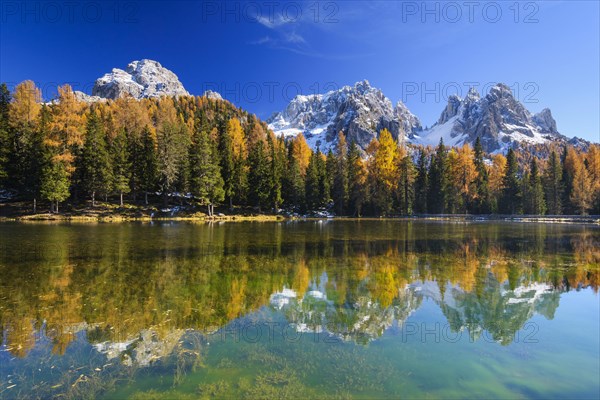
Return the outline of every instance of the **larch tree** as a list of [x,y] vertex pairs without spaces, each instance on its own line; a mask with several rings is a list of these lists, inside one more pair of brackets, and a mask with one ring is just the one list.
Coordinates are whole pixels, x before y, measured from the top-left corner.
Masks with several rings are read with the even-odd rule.
[[587,155],[586,159],[592,185],[592,198],[593,204],[592,209],[594,214],[600,214],[600,145],[592,144],[589,149]]
[[399,173],[398,166],[400,157],[398,144],[387,129],[383,129],[380,133],[377,148],[375,152],[370,173],[372,177],[373,181],[372,199],[375,207],[380,214],[387,215],[392,211],[393,203],[393,196],[396,191],[399,180]]
[[352,141],[348,153],[348,188],[349,214],[357,217],[361,217],[362,210],[363,206],[367,200],[368,190],[367,175],[368,175],[365,163],[362,158],[360,151],[356,143]]
[[575,210],[582,215],[586,215],[591,208],[593,203],[593,186],[590,172],[586,166],[583,156],[579,153],[573,150],[568,152],[565,161],[566,167],[572,179],[572,187],[570,193],[570,200]]
[[505,156],[501,154],[497,154],[493,156],[491,165],[488,168],[490,198],[490,206],[491,212],[499,212],[499,205],[502,194],[504,172],[505,172],[507,160]]

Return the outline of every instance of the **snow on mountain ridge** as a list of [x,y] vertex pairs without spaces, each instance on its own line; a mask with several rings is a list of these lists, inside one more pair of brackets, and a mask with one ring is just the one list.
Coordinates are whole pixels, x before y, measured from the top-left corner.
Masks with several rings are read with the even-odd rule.
[[406,139],[422,129],[419,120],[400,102],[394,107],[389,99],[385,96],[381,90],[372,87],[368,81],[364,80],[352,86],[345,86],[337,90],[333,90],[324,94],[298,95],[290,102],[284,111],[275,114],[267,120],[271,129],[277,134],[288,136],[303,133],[306,137],[309,144],[314,148],[319,147],[322,151],[326,151],[335,145],[338,132],[343,130],[349,141],[355,141],[361,148],[365,149],[372,139],[377,137],[379,131],[385,128],[389,130],[395,138]]

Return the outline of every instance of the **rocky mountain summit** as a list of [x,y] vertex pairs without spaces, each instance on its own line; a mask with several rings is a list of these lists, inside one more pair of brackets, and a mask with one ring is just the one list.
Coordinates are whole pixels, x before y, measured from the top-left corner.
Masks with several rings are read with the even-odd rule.
[[555,121],[550,110],[546,108],[537,114],[533,115],[514,97],[509,87],[503,84],[496,84],[484,98],[472,87],[464,99],[454,95],[450,96],[446,107],[442,112],[436,124],[415,139],[416,143],[435,145],[443,138],[445,144],[455,146],[467,143],[473,144],[479,136],[485,150],[490,152],[503,151],[519,142],[537,144],[558,140],[566,140],[566,138],[558,133]]
[[361,81],[352,86],[345,86],[339,90],[321,94],[296,96],[283,111],[275,114],[268,120],[269,126],[277,134],[292,136],[303,133],[311,146],[325,151],[335,145],[337,132],[343,131],[350,141],[354,141],[364,150],[383,128],[389,129],[394,138],[411,143],[436,146],[442,138],[446,145],[457,146],[467,143],[472,145],[479,136],[487,152],[502,152],[520,144],[544,144],[557,141],[580,145],[585,143],[579,139],[569,139],[559,133],[551,111],[547,108],[536,114],[532,114],[513,95],[509,87],[501,83],[496,85],[483,97],[472,87],[464,98],[454,95],[450,96],[447,104],[436,123],[429,129],[424,130],[418,118],[400,101],[394,108],[391,102],[379,89],[371,87],[368,81]]
[[[110,72],[97,79],[93,88],[91,96],[85,93],[77,91],[75,95],[79,100],[88,102],[106,101],[108,98],[112,100],[126,96],[130,96],[136,99],[149,98],[153,98],[165,96],[186,96],[190,95],[178,78],[176,74],[164,67],[156,61],[144,59],[143,60],[130,62],[125,70],[115,68]],[[212,99],[223,100],[219,93],[209,90],[203,94]]]
[[349,141],[355,141],[360,147],[365,148],[381,129],[387,128],[395,138],[405,139],[413,137],[422,130],[420,121],[400,102],[394,107],[389,99],[378,89],[372,87],[367,80],[357,83],[353,86],[345,86],[340,89],[323,94],[305,95],[298,95],[289,104],[284,111],[275,114],[267,120],[268,125],[277,135],[294,136],[302,132],[311,146],[325,151],[333,146],[338,132],[343,130]]

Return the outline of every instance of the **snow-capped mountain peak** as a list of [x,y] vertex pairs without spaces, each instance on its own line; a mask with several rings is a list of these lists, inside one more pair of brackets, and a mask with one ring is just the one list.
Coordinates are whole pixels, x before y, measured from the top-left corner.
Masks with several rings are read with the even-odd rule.
[[325,151],[334,146],[338,131],[343,131],[349,142],[355,142],[364,149],[373,138],[377,137],[379,131],[385,128],[389,130],[395,138],[411,137],[422,128],[420,122],[401,101],[394,107],[389,99],[379,89],[372,87],[366,79],[351,86],[345,86],[339,89],[322,94],[304,95],[298,95],[290,102],[284,111],[275,114],[268,120],[269,126],[277,134],[282,134],[286,136],[292,136],[303,133],[312,147]]
[[504,84],[500,83],[490,89],[489,93],[483,97],[472,87],[464,99],[454,95],[450,96],[447,104],[436,124],[415,139],[416,144],[436,145],[442,138],[446,145],[456,146],[466,143],[473,144],[479,136],[485,150],[491,152],[501,152],[518,143],[538,144],[565,138],[558,133],[555,122],[549,109],[545,109],[534,116],[514,97],[510,87]]

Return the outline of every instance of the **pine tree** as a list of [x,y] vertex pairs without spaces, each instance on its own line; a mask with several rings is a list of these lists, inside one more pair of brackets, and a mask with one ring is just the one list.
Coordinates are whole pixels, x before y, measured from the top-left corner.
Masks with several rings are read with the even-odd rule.
[[479,135],[478,135],[474,147],[474,162],[476,173],[476,177],[474,183],[475,188],[473,210],[475,213],[482,214],[486,214],[491,212],[489,181],[489,175],[484,160],[484,153]]
[[428,170],[427,155],[424,149],[422,147],[419,151],[419,157],[417,165],[417,173],[415,183],[415,212],[423,214],[427,213],[428,211],[427,203],[428,199],[428,188],[429,184],[428,179]]
[[543,215],[546,211],[546,205],[544,195],[544,187],[542,183],[542,178],[539,172],[537,160],[532,157],[528,179],[529,183],[527,197],[528,208],[527,212],[536,215]]
[[304,178],[302,174],[300,164],[294,155],[291,143],[288,148],[287,167],[285,170],[283,188],[283,194],[285,203],[289,206],[296,212],[302,209],[304,205],[304,195],[305,185]]
[[199,199],[201,204],[207,206],[208,213],[209,217],[214,215],[214,204],[223,201],[225,196],[224,186],[224,182],[220,173],[219,165],[208,135],[200,126],[195,131],[192,140],[192,144],[189,149],[190,185],[192,195]]
[[508,152],[506,158],[507,161],[504,175],[502,183],[503,188],[499,209],[506,214],[516,214],[521,212],[522,197],[520,187],[520,182],[518,174],[518,166],[515,153],[511,147]]
[[348,190],[348,152],[347,143],[344,134],[340,130],[338,137],[334,159],[335,165],[333,173],[332,195],[332,199],[334,202],[336,213],[339,215],[345,215],[349,199]]
[[414,210],[415,190],[415,181],[417,172],[411,158],[408,154],[401,158],[399,166],[399,173],[400,179],[398,187],[399,210],[402,215],[412,215]]
[[9,174],[8,173],[9,167],[8,163],[10,158],[11,150],[9,128],[10,130],[9,121],[9,115],[11,96],[6,84],[2,83],[0,86],[0,188],[4,188],[8,183]]
[[221,173],[224,181],[224,185],[225,197],[229,203],[230,210],[233,208],[233,202],[235,186],[235,178],[234,174],[235,164],[234,155],[233,151],[232,130],[237,128],[236,124],[231,121],[237,121],[237,119],[233,119],[227,124],[227,128],[221,130],[220,135],[219,149]]
[[546,200],[549,215],[558,215],[562,214],[562,198],[563,200],[562,172],[563,172],[560,158],[554,149],[550,155],[543,179],[545,188]]
[[321,206],[320,183],[319,159],[321,158],[321,154],[318,150],[312,154],[306,171],[305,192],[306,200],[306,204],[309,211],[315,211]]
[[260,140],[256,142],[255,146],[251,148],[249,156],[249,173],[250,201],[252,205],[257,206],[260,212],[264,207],[268,207],[270,203],[271,187],[272,182],[270,164],[265,150],[263,141]]
[[352,143],[348,152],[348,168],[349,214],[357,217],[361,217],[363,206],[367,199],[368,190],[367,171],[359,149],[355,142]]
[[446,211],[446,196],[448,185],[448,156],[442,138],[430,163],[429,176],[428,207],[430,213],[441,214]]
[[96,193],[107,193],[110,189],[112,174],[109,156],[105,140],[106,136],[103,125],[95,111],[92,111],[88,119],[85,140],[81,155],[80,163],[82,174],[82,182],[85,189],[91,194],[93,208],[95,205],[95,198]]
[[115,191],[119,193],[120,202],[120,206],[123,207],[123,195],[130,192],[130,185],[129,187],[131,166],[129,162],[130,157],[127,144],[127,137],[125,129],[122,128],[118,130],[117,135],[111,140],[110,147],[111,163],[113,168],[113,172],[112,176],[113,180],[113,186]]
[[182,158],[186,156],[188,145],[188,138],[177,123],[165,122],[159,128],[157,133],[158,184],[163,196],[165,206],[167,203],[168,194],[175,189],[175,184],[178,177],[179,168],[182,162]]
[[139,187],[140,190],[144,191],[144,203],[148,206],[148,193],[155,191],[158,172],[158,164],[156,142],[149,127],[147,125],[143,130],[139,141],[139,145],[135,152],[137,156],[132,164],[134,167],[134,175],[138,177]]
[[275,141],[272,135],[268,135],[267,142],[270,154],[270,173],[269,175],[271,180],[270,185],[270,198],[275,212],[277,212],[282,202],[282,179],[283,171],[284,153],[283,138],[279,141]]
[[59,213],[59,203],[65,200],[69,197],[69,175],[66,167],[61,160],[54,162],[50,162],[45,165],[41,173],[42,174],[41,197],[51,202],[51,212]]

